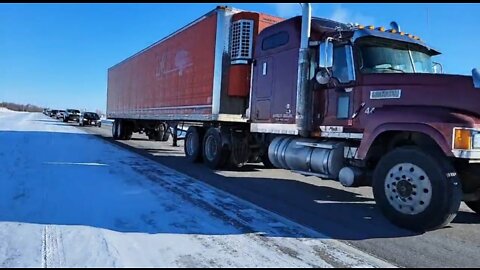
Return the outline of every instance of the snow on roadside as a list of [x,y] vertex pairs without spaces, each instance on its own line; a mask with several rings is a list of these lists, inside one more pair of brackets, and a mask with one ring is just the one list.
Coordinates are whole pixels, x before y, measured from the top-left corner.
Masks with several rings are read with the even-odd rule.
[[0,173],[0,266],[5,267],[246,267],[377,267],[390,265],[342,243],[328,238],[199,181],[90,135],[76,128],[39,114],[6,113],[0,112],[0,160],[3,168]]

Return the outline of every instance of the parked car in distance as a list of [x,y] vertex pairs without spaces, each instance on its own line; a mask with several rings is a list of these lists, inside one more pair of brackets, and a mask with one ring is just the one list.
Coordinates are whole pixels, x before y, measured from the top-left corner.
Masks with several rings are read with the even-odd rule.
[[57,119],[63,119],[63,118],[65,111],[63,110],[58,110],[55,117]]
[[80,115],[80,111],[75,109],[68,109],[64,112],[63,117],[63,122],[67,122],[72,121],[78,122],[79,120]]
[[101,120],[98,114],[93,112],[85,112],[80,115],[79,121],[78,121],[80,126],[85,126],[89,125],[101,127]]
[[50,110],[48,116],[52,117],[56,117],[56,116],[58,112],[58,110]]

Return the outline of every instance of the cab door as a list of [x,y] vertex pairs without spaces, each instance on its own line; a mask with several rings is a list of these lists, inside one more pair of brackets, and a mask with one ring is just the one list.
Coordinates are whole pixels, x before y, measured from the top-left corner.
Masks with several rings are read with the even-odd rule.
[[327,126],[342,126],[344,127],[353,125],[353,119],[360,105],[361,101],[359,94],[360,89],[356,84],[356,78],[355,73],[352,47],[348,44],[334,44],[333,51],[333,56],[332,77],[330,83],[327,85],[325,90],[327,95],[326,114],[322,125]]
[[253,92],[254,106],[252,112],[253,119],[258,120],[270,120],[271,116],[271,106],[273,89],[275,88],[274,73],[274,60],[271,56],[268,56],[257,59],[254,68],[254,85],[255,89]]

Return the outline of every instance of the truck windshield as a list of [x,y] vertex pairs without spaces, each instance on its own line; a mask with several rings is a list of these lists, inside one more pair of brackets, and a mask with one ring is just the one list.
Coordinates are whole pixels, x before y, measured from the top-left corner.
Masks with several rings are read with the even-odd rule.
[[364,41],[359,41],[358,46],[361,60],[360,71],[363,73],[435,73],[431,57],[423,47],[404,43],[381,40],[377,38],[373,39],[369,39]]

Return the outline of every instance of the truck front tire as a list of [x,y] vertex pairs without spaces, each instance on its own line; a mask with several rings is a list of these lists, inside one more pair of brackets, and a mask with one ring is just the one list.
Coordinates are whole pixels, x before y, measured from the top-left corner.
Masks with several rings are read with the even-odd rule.
[[379,161],[373,174],[373,191],[376,203],[386,217],[395,225],[414,231],[422,231],[431,230],[445,226],[455,218],[461,202],[463,193],[460,180],[456,175],[454,168],[447,159],[439,155],[435,157],[416,147],[408,146],[395,149],[388,153]]

